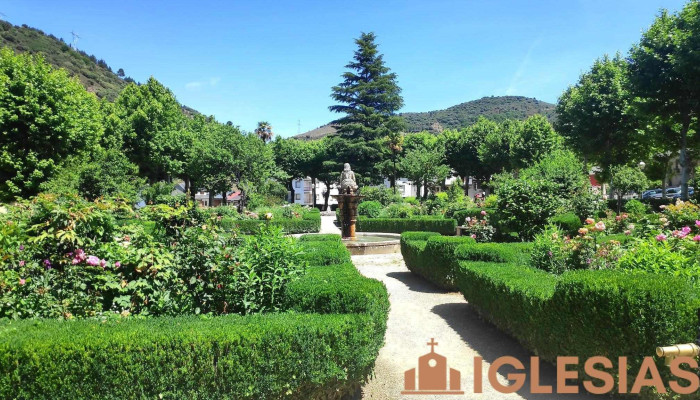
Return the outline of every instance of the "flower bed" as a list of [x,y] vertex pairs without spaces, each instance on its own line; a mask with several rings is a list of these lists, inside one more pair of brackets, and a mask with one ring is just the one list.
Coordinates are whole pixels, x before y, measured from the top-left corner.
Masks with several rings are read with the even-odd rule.
[[242,316],[177,317],[64,320],[25,320],[0,322],[0,398],[54,399],[59,398],[195,398],[248,399],[271,398],[314,399],[339,399],[356,392],[369,375],[383,340],[389,304],[386,290],[381,283],[361,276],[349,262],[348,251],[337,241],[316,241],[306,238],[301,242],[308,260],[313,260],[307,274],[289,285],[282,302],[283,313]]
[[[629,375],[634,377],[644,356],[653,356],[656,346],[694,341],[697,330],[696,310],[700,307],[700,298],[695,288],[687,279],[666,275],[617,271],[571,271],[558,275],[530,267],[527,260],[532,244],[507,243],[499,244],[466,243],[458,246],[437,245],[435,236],[425,233],[406,232],[402,236],[402,252],[410,269],[445,289],[458,288],[469,303],[487,319],[516,338],[528,349],[549,361],[555,361],[557,356],[577,356],[582,359],[598,355],[607,357],[616,362],[611,373],[616,374],[618,356],[627,356],[629,361]],[[663,375],[669,371],[658,359],[658,368]]]

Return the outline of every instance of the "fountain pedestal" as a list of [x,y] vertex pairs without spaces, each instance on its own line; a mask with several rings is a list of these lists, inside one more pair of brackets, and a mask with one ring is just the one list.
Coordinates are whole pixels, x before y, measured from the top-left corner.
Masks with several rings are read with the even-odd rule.
[[355,239],[356,235],[357,207],[360,201],[365,196],[361,196],[353,194],[341,194],[332,196],[337,200],[341,216],[341,231],[343,239]]

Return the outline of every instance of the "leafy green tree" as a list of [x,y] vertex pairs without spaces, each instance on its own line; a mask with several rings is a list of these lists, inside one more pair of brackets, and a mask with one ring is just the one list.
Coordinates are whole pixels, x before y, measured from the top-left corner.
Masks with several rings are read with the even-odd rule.
[[306,177],[310,156],[307,142],[292,138],[285,139],[278,136],[270,145],[274,154],[275,164],[287,175],[284,177],[286,185],[291,194],[290,202],[294,203],[295,193],[292,180]]
[[556,129],[565,139],[568,145],[584,158],[584,167],[589,168],[589,163],[593,163],[602,168],[602,176],[606,178],[610,176],[610,168],[614,165],[624,164],[634,158],[633,150],[637,148],[640,138],[636,130],[636,121],[633,109],[626,61],[618,55],[612,58],[606,55],[601,59],[596,60],[590,70],[582,75],[577,84],[568,88],[560,98],[557,105],[557,114]]
[[613,191],[615,192],[618,200],[618,213],[620,213],[622,208],[622,196],[629,192],[635,192],[640,193],[644,190],[648,183],[646,176],[639,168],[628,166],[617,166],[612,169],[612,178],[611,182]]
[[511,170],[514,166],[513,155],[514,148],[516,145],[521,124],[521,122],[513,120],[507,120],[500,124],[492,121],[483,120],[477,129],[482,129],[485,133],[477,149],[479,160],[482,166],[489,176],[498,173]]
[[137,202],[139,198],[139,192],[146,182],[138,176],[138,167],[132,163],[128,159],[120,150],[114,149],[105,150],[99,149],[80,172],[77,187],[79,194],[89,200],[93,200],[100,197],[121,197],[133,203]]
[[445,179],[450,173],[450,168],[445,163],[445,157],[444,144],[435,136],[425,133],[420,133],[406,136],[406,145],[407,151],[404,158],[400,161],[400,167],[403,175],[417,185],[417,196],[419,196],[421,187],[423,187],[423,200],[426,200],[430,186],[443,185]]
[[518,134],[510,135],[514,140],[512,151],[512,155],[514,166],[519,168],[526,167],[537,162],[561,147],[562,139],[560,135],[556,133],[546,117],[537,114],[528,118],[522,123],[516,125]]
[[115,130],[123,142],[125,152],[131,161],[138,165],[141,174],[145,176],[152,182],[165,179],[169,176],[181,176],[187,163],[192,156],[193,138],[189,133],[181,107],[170,90],[151,77],[145,85],[131,84],[125,87],[116,99],[114,112],[119,122]]
[[585,188],[587,189],[589,185],[588,175],[584,173],[583,165],[575,153],[569,150],[556,150],[546,155],[540,160],[530,167],[520,171],[520,176],[530,179],[541,179],[555,184],[557,188],[557,193],[560,198],[570,200],[576,196]]
[[393,133],[403,131],[404,120],[395,114],[403,105],[403,100],[400,94],[401,90],[396,81],[397,75],[384,65],[383,55],[379,54],[375,41],[376,37],[373,33],[363,33],[355,42],[358,47],[351,62],[345,66],[350,70],[343,74],[343,82],[332,88],[332,97],[338,104],[328,107],[332,111],[346,115],[335,121],[340,136],[349,142],[343,146],[336,142],[332,146],[337,150],[345,150],[336,153],[345,159],[339,162],[350,162],[361,175],[376,181],[377,175],[374,166],[381,161],[382,152],[376,146],[381,145],[377,141]]
[[41,56],[17,55],[7,48],[0,50],[0,133],[0,200],[8,201],[16,197],[28,197],[37,194],[41,185],[53,176],[67,159],[75,160],[86,154],[95,150],[103,130],[98,102],[94,94],[89,94],[77,80],[69,77],[64,70],[55,70],[43,60]]
[[659,115],[674,122],[674,128],[664,140],[673,142],[679,152],[679,160],[681,168],[681,198],[688,200],[688,183],[692,166],[691,165],[689,150],[698,146],[698,119],[700,115],[700,2],[695,0],[687,3],[679,13],[673,15],[664,10],[643,35],[639,43],[632,48],[630,58],[630,65],[632,88],[635,94],[641,98],[641,107],[646,113]]

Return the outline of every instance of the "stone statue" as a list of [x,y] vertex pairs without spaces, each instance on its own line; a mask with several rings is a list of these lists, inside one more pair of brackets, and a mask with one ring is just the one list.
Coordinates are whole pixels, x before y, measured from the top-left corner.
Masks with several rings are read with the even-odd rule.
[[349,163],[344,163],[344,170],[341,174],[340,181],[340,194],[348,194],[353,195],[357,193],[358,187],[356,181],[354,172],[352,171]]

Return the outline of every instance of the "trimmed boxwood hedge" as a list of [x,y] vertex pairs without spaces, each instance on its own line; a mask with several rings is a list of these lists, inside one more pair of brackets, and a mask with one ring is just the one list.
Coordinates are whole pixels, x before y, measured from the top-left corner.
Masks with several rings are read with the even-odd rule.
[[[485,318],[514,337],[527,348],[544,359],[554,362],[557,356],[577,356],[583,359],[599,355],[606,356],[614,362],[612,373],[616,373],[618,356],[628,356],[630,382],[634,379],[644,357],[654,355],[656,346],[690,342],[695,340],[697,329],[696,311],[700,306],[700,294],[684,279],[665,275],[645,274],[633,274],[620,271],[571,271],[558,276],[527,266],[527,260],[530,244],[503,244],[479,243],[463,244],[454,249],[449,246],[430,246],[432,238],[423,233],[413,239],[409,234],[402,238],[402,253],[411,258],[415,271],[446,271],[446,266],[435,267],[436,253],[440,248],[444,253],[441,263],[450,256],[458,261],[450,263],[449,272],[454,274],[453,285],[457,286],[469,303]],[[440,286],[450,288],[442,277],[418,273]],[[668,377],[668,369],[660,358],[656,364],[663,377]],[[579,363],[580,373],[584,377],[583,363]],[[647,392],[645,396],[655,397],[653,393]]]
[[356,223],[356,230],[360,232],[402,233],[408,231],[426,231],[437,232],[443,235],[454,235],[456,230],[457,225],[455,219],[441,218],[368,218],[359,216]]
[[195,398],[200,399],[341,399],[356,393],[370,374],[383,341],[389,304],[386,290],[382,283],[361,276],[350,263],[336,263],[336,259],[349,260],[349,254],[341,243],[332,241],[310,241],[306,239],[302,242],[306,250],[316,252],[321,247],[345,251],[345,258],[336,254],[323,262],[310,267],[307,274],[288,286],[284,302],[288,312],[246,316],[132,318],[105,322],[94,320],[27,320],[0,322],[0,398],[63,399],[85,398],[104,399],[156,398],[169,399]]
[[244,234],[250,234],[256,232],[260,225],[266,223],[273,225],[282,227],[283,231],[289,234],[310,233],[319,232],[321,224],[320,211],[314,209],[305,212],[302,218],[292,218],[294,219],[284,218],[274,219],[268,222],[263,220],[249,219],[240,220],[232,218],[223,218],[221,224],[223,228],[231,230],[237,230]]
[[456,247],[463,244],[475,243],[474,239],[465,236],[455,237],[442,236],[437,233],[421,232],[406,232],[402,234],[401,243],[402,252],[408,269],[447,290],[456,290],[457,288],[454,284],[454,268],[456,264],[453,255]]

